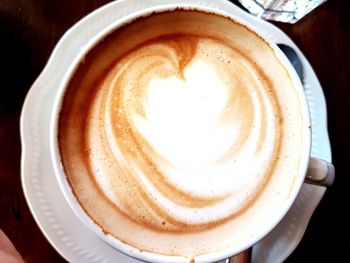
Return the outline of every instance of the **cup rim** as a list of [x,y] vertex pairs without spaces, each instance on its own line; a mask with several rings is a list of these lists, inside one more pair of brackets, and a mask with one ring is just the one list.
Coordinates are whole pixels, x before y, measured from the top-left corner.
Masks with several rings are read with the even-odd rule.
[[[214,13],[228,18],[236,22],[245,26],[263,39],[273,50],[281,63],[286,69],[300,100],[300,108],[308,123],[311,123],[309,109],[304,91],[302,83],[289,60],[273,41],[266,38],[250,22],[231,13],[202,3],[198,4],[188,3],[174,3],[165,5],[157,5],[133,12],[115,21],[101,31],[84,46],[76,56],[68,69],[64,77],[60,83],[50,116],[50,140],[49,144],[51,161],[53,165],[55,175],[59,185],[60,189],[63,193],[67,202],[74,212],[90,231],[94,232],[99,238],[114,248],[127,255],[141,260],[145,260],[153,262],[183,262],[189,258],[180,256],[171,256],[142,251],[130,245],[124,243],[115,237],[105,233],[87,214],[81,206],[67,180],[61,161],[58,145],[57,133],[58,131],[58,121],[62,102],[67,85],[74,74],[76,69],[87,53],[102,39],[110,33],[140,17],[145,17],[155,13],[160,13],[177,9],[190,10],[196,10],[208,13]],[[280,212],[279,216],[267,227],[253,240],[247,239],[238,247],[231,247],[201,255],[195,256],[196,262],[209,261],[218,261],[239,253],[252,246],[269,233],[282,219],[288,211],[293,203],[304,181],[304,175],[306,174],[311,148],[311,129],[305,129],[305,134],[303,134],[304,144],[303,153],[300,157],[302,170],[301,175],[297,176],[291,193],[289,201]]]

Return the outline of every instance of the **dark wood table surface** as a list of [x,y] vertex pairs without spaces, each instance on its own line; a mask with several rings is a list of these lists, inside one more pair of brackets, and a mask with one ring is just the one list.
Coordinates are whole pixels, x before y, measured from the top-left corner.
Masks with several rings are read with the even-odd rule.
[[[56,44],[64,32],[82,17],[109,1],[105,0],[0,0],[0,152],[0,227],[9,237],[27,262],[66,262],[49,244],[39,229],[30,212],[22,190],[20,176],[20,166],[21,150],[19,130],[19,120],[22,106],[27,92],[42,70]],[[328,127],[332,149],[333,161],[336,168],[336,179],[334,185],[328,190],[312,217],[302,241],[292,255],[288,258],[286,262],[350,262],[350,134],[349,130],[350,116],[350,10],[347,0],[329,0],[294,25],[274,23],[291,37],[303,52],[313,67],[323,88],[328,108]]]

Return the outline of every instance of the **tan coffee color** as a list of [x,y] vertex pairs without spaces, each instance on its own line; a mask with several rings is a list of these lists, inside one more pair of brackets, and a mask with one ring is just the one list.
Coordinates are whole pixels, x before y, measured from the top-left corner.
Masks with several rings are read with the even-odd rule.
[[[59,119],[58,138],[63,167],[75,196],[88,215],[108,234],[143,251],[190,257],[219,250],[232,245],[230,239],[245,216],[251,212],[271,183],[292,176],[298,169],[306,122],[299,110],[300,99],[285,68],[276,56],[272,48],[260,37],[244,26],[227,18],[197,11],[176,10],[152,15],[139,19],[114,31],[93,48],[78,67],[66,90]],[[280,196],[285,199],[288,194]]]

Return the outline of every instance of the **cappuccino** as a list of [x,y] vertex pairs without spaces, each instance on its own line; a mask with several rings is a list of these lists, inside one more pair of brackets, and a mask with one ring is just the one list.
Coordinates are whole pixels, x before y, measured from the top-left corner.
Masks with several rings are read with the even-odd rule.
[[215,252],[238,244],[239,236],[255,234],[246,230],[256,220],[262,224],[268,221],[269,207],[282,207],[283,200],[287,198],[300,164],[304,138],[308,124],[300,109],[300,98],[286,69],[267,42],[247,27],[229,18],[199,11],[179,10],[156,13],[135,20],[113,31],[93,47],[78,66],[68,84],[62,101],[58,124],[58,141],[62,165],[73,193],[85,212],[107,234],[142,251],[192,258],[198,255]]

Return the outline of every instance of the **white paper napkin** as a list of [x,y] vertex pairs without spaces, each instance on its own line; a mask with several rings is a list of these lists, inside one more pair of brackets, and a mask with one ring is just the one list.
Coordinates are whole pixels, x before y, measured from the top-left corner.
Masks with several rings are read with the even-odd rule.
[[325,2],[327,0],[239,0],[240,3],[251,13],[263,19],[284,22],[291,23],[295,23],[318,6]]

